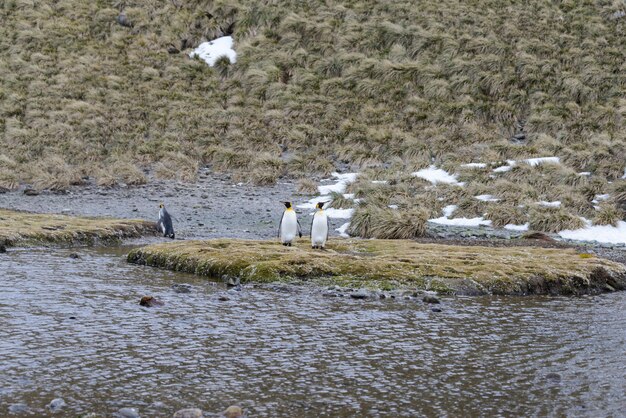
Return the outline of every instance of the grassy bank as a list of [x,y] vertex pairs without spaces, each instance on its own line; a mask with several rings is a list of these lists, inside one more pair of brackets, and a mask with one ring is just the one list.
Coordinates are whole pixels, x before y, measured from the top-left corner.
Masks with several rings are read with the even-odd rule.
[[577,254],[573,249],[552,249],[521,247],[501,248],[454,246],[434,244],[422,244],[406,240],[332,240],[326,251],[313,251],[304,242],[293,247],[284,247],[273,241],[221,240],[175,242],[153,245],[132,250],[128,256],[129,262],[195,274],[223,280],[238,279],[242,282],[309,281],[323,285],[335,285],[384,289],[407,288],[430,290],[446,293],[477,294],[584,294],[626,288],[626,270],[623,265],[584,254]]
[[129,220],[98,218],[75,217],[53,214],[38,214],[0,209],[0,244],[7,247],[11,246],[84,245],[102,244],[107,245],[119,243],[121,239],[138,237],[149,235],[154,235],[156,231],[154,222],[138,220]]
[[[282,177],[318,178],[346,165],[365,174],[353,191],[374,207],[397,204],[400,212],[439,212],[440,203],[459,205],[458,216],[488,216],[496,224],[531,222],[534,228],[550,231],[579,226],[581,215],[599,224],[614,224],[624,217],[626,180],[622,180],[626,156],[626,94],[625,5],[619,1],[433,1],[292,1],[219,0],[94,2],[71,0],[54,2],[7,0],[0,7],[0,185],[11,190],[25,181],[40,189],[65,189],[91,175],[103,186],[146,183],[149,174],[192,182],[201,163],[234,174],[235,180],[267,185]],[[229,33],[234,37],[237,63],[222,60],[213,68],[188,54],[201,43]],[[457,174],[467,186],[430,191],[409,174],[432,164]],[[492,172],[507,161],[544,156],[560,156],[561,164],[533,168],[521,163],[509,171]],[[473,202],[473,195],[492,194],[500,201],[492,203]],[[536,206],[542,201],[563,203],[559,210]],[[608,194],[610,198],[597,210],[594,197]],[[372,187],[368,180],[389,180],[386,186]],[[462,168],[469,162],[486,164],[482,169]]]

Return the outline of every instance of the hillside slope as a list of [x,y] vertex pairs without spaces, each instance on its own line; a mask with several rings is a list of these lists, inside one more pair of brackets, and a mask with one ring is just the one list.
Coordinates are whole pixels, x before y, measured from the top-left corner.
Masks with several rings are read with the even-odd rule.
[[[345,164],[364,173],[353,189],[370,205],[398,204],[401,210],[421,205],[434,214],[445,204],[457,204],[467,216],[485,214],[485,202],[474,203],[473,195],[493,192],[500,199],[489,212],[510,214],[496,223],[523,222],[529,215],[528,206],[538,201],[562,201],[562,207],[546,216],[563,220],[557,230],[580,222],[577,216],[598,217],[593,201],[597,195],[611,195],[600,209],[609,224],[624,217],[620,207],[626,207],[626,125],[626,20],[622,1],[392,1],[161,1],[62,1],[6,0],[0,9],[0,187],[11,188],[28,181],[40,188],[64,189],[89,174],[103,185],[144,183],[147,168],[160,177],[194,180],[198,164],[211,164],[215,170],[231,170],[241,179],[261,184],[274,182],[279,176],[301,177],[324,175]],[[212,68],[187,54],[202,41],[233,33],[238,63],[221,60]],[[432,164],[458,174],[465,188],[430,188],[409,173]],[[557,155],[562,163],[532,167],[522,164],[494,176],[490,170],[504,161]],[[460,164],[474,162],[488,166],[464,170]],[[387,180],[389,184],[373,188],[368,179]]]

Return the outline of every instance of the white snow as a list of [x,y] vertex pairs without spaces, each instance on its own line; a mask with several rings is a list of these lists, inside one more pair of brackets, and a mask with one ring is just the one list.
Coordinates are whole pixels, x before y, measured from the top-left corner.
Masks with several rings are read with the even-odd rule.
[[457,182],[457,175],[452,175],[442,169],[440,169],[433,165],[428,168],[424,169],[412,173],[412,176],[419,177],[431,182],[432,184],[443,183],[457,185],[462,186],[464,183]]
[[343,196],[344,198],[349,199],[354,199],[355,195],[356,194],[350,193],[344,193]]
[[335,229],[335,231],[339,232],[339,235],[346,238],[350,236],[347,234],[347,230],[350,224],[350,222],[343,223],[340,227]]
[[506,172],[511,170],[513,166],[511,165],[503,165],[505,166],[501,166],[494,169],[493,172],[499,173],[502,172]]
[[461,167],[468,168],[486,168],[488,164],[484,163],[468,163],[466,164],[462,164]]
[[516,231],[527,231],[529,228],[529,223],[526,223],[522,225],[512,224],[508,224],[504,226],[504,229]]
[[591,172],[580,172],[576,174],[579,174],[577,175],[584,176],[590,176],[591,174]]
[[538,158],[532,158],[523,160],[523,163],[524,162],[532,166],[537,166],[537,165],[546,163],[551,164],[560,164],[560,158],[558,157],[540,157]]
[[327,195],[332,192],[343,193],[345,190],[348,184],[354,182],[358,173],[344,173],[342,174],[334,172],[336,173],[332,173],[332,176],[336,178],[337,182],[335,184],[318,186],[318,190],[321,195]]
[[541,206],[548,207],[560,207],[561,205],[561,201],[550,201],[552,202],[544,201],[538,201],[540,202],[536,202]]
[[481,217],[477,218],[449,218],[458,207],[455,205],[449,205],[443,208],[443,217],[431,219],[427,221],[430,222],[442,225],[455,226],[461,226],[476,227],[482,225],[491,225],[491,221],[485,219]]
[[598,195],[595,195],[595,197],[593,201],[592,199],[592,203],[598,203],[601,201],[605,201],[609,199],[610,198],[610,194],[602,194]]
[[354,212],[354,208],[344,209],[329,208],[324,210],[329,218],[347,219],[351,218]]
[[[520,161],[534,167],[541,164],[560,164],[560,157],[539,157],[537,158],[531,158],[522,160]],[[497,173],[510,171],[513,167],[517,165],[517,161],[513,160],[507,160],[507,165],[500,166],[492,171]]]
[[497,202],[501,199],[496,198],[492,195],[488,194],[482,194],[484,195],[480,195],[474,196],[474,198],[481,201],[490,202]]
[[453,226],[459,226],[476,227],[482,225],[491,225],[491,220],[486,220],[482,217],[472,218],[451,218],[442,217],[428,220],[430,222],[442,225]]
[[233,44],[233,40],[232,36],[224,36],[211,41],[202,43],[193,51],[188,55],[192,58],[197,56],[206,62],[210,66],[214,66],[216,61],[223,56],[227,56],[231,63],[236,63],[237,52],[232,48]]
[[587,226],[587,227],[576,230],[565,230],[558,233],[562,238],[581,241],[596,241],[602,243],[610,243],[615,244],[622,243],[626,244],[626,222],[622,221],[619,221],[617,227],[606,225]]
[[390,208],[393,209],[398,209],[398,205],[392,204],[387,206]]
[[375,184],[386,184],[389,182],[386,180],[373,180],[372,183]]
[[626,179],[626,167],[624,170],[624,175],[620,178],[625,179]]

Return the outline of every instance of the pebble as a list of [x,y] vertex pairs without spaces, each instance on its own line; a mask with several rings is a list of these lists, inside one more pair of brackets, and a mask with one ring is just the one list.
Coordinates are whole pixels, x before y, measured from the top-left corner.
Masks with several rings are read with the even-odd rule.
[[70,253],[68,257],[74,259],[79,259],[81,258],[79,254],[75,253]]
[[10,413],[15,414],[20,414],[25,413],[29,411],[29,406],[23,403],[17,403],[15,404],[10,405],[8,409]]
[[173,418],[202,418],[203,414],[201,409],[195,408],[189,408],[187,409],[183,409],[176,412],[173,416]]
[[233,406],[229,406],[223,413],[224,417],[229,418],[239,418],[243,417],[243,411],[241,407],[234,405]]
[[369,294],[365,292],[358,291],[358,292],[351,293],[350,296],[351,298],[359,300],[366,299],[369,297]]
[[122,408],[117,412],[118,417],[123,418],[140,418],[139,411],[135,408]]
[[39,195],[39,192],[33,189],[29,188],[28,188],[23,191],[23,193],[24,195],[29,196],[35,196]]
[[422,302],[433,304],[438,304],[442,302],[435,296],[431,295],[425,295],[422,300],[424,301]]
[[190,293],[192,289],[192,286],[188,284],[180,283],[170,286],[176,293]]
[[139,301],[140,306],[150,307],[159,306],[163,305],[163,302],[157,299],[152,296],[145,296],[141,298],[140,303]]
[[220,301],[228,301],[231,299],[226,296],[219,296],[218,299]]
[[431,308],[431,311],[434,312],[442,312],[442,309],[440,308]]
[[47,408],[52,412],[56,412],[60,410],[66,404],[64,400],[61,398],[54,398],[47,406]]

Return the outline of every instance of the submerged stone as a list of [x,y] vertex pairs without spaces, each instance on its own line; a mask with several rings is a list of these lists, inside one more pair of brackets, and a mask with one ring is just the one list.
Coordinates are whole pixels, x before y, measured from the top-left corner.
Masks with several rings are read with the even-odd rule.
[[162,306],[164,303],[161,301],[152,296],[145,296],[143,297],[142,297],[139,303],[142,306],[149,307]]
[[56,412],[58,411],[66,405],[65,401],[61,398],[54,398],[47,406],[47,408],[52,412]]
[[223,416],[227,418],[239,418],[243,417],[243,411],[241,407],[235,405],[231,406],[230,406],[224,411]]
[[192,286],[188,284],[175,284],[173,285],[172,286],[172,290],[173,290],[177,293],[190,293],[192,289]]
[[140,418],[139,411],[135,408],[122,408],[118,411],[117,416],[120,418]]
[[173,418],[202,418],[203,414],[201,409],[195,408],[189,408],[187,409],[183,409],[176,412],[173,416]]
[[438,304],[442,302],[436,296],[432,295],[425,295],[422,300],[423,300],[424,303],[434,304]]

